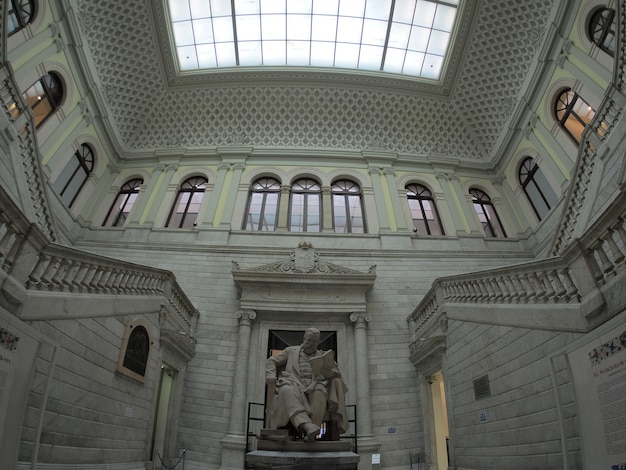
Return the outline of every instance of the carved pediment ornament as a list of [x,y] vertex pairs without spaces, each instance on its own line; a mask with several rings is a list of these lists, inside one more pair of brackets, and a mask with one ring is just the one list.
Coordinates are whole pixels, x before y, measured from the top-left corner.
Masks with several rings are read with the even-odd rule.
[[[337,265],[321,261],[318,253],[309,242],[301,242],[295,250],[291,252],[289,260],[272,263],[267,264],[247,269],[246,272],[276,273],[321,274],[332,274],[363,275],[364,273]],[[238,263],[233,262],[233,271],[240,271]],[[375,274],[375,265],[370,267],[368,274]]]

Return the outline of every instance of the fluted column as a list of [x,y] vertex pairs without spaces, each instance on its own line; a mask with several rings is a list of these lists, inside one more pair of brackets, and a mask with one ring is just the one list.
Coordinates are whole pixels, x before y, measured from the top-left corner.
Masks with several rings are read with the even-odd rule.
[[250,345],[251,328],[256,315],[255,310],[242,310],[237,313],[239,324],[237,352],[235,366],[235,372],[233,378],[231,407],[229,428],[228,435],[244,435],[246,427],[246,389],[248,364]]
[[373,436],[372,425],[370,390],[368,352],[367,341],[367,322],[370,321],[370,317],[363,313],[352,313],[349,318],[354,324],[355,356],[356,384],[356,397],[358,405],[357,412],[357,432],[359,439]]

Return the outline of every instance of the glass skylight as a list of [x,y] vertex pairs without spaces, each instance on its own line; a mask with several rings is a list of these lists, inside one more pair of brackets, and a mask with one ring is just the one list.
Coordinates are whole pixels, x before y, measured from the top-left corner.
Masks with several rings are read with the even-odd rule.
[[168,0],[174,41],[180,70],[185,71],[242,66],[309,66],[346,68],[390,72],[435,79],[440,76],[457,14],[459,0]]

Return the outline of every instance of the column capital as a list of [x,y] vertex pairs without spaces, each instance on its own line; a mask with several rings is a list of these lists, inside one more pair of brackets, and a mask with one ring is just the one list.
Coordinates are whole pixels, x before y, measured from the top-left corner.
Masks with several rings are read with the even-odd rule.
[[329,186],[322,186],[321,189],[322,194],[329,195],[332,193],[332,188]]
[[364,328],[366,327],[366,323],[370,321],[372,319],[371,318],[367,313],[363,312],[354,312],[350,314],[350,320],[355,324],[355,328]]
[[236,317],[239,321],[240,325],[245,324],[250,325],[256,318],[257,314],[255,310],[249,309],[245,309],[247,310],[241,310],[237,312]]
[[230,169],[231,165],[231,164],[227,162],[223,162],[218,165],[218,171],[227,171]]
[[285,194],[289,194],[291,190],[291,185],[281,185],[280,188],[281,193]]
[[368,172],[373,175],[380,175],[381,173],[381,168],[371,165],[369,166],[368,167]]
[[238,170],[241,171],[245,169],[246,165],[246,163],[244,162],[237,162],[232,165],[234,170]]
[[395,174],[396,173],[394,168],[389,166],[385,166],[387,167],[383,167],[382,170],[383,174],[387,175],[391,175],[394,176]]

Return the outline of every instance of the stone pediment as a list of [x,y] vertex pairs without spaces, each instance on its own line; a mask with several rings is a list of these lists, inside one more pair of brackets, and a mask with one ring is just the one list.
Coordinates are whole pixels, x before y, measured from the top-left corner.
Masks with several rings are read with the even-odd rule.
[[374,265],[366,273],[321,260],[319,254],[310,243],[303,242],[291,253],[289,259],[245,269],[241,269],[237,262],[233,262],[232,276],[239,292],[241,308],[262,311],[292,311],[296,309],[312,312],[320,311],[339,313],[350,313],[356,311],[366,311],[365,295],[373,285],[376,277]]

